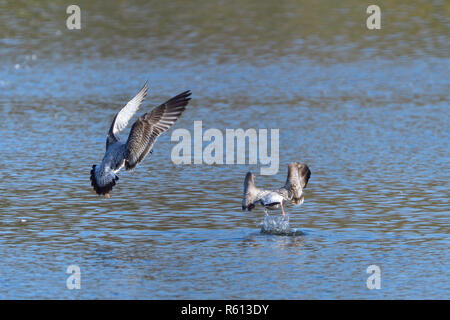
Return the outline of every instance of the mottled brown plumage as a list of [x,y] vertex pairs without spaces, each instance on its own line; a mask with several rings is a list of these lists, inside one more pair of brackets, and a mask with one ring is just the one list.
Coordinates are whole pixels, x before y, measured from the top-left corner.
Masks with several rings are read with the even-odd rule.
[[127,171],[135,168],[152,150],[154,144],[158,136],[169,129],[178,119],[186,107],[190,99],[191,91],[186,91],[172,98],[161,105],[155,108],[150,112],[139,117],[132,127],[127,141],[123,142],[118,135],[120,131],[124,129],[147,95],[148,86],[145,84],[138,94],[123,107],[116,115],[113,120],[108,133],[106,143],[106,151],[103,159],[100,165],[93,165],[91,172],[91,184],[98,195],[102,194],[109,199],[109,194],[119,178],[117,174],[124,165]]
[[142,161],[151,149],[157,137],[171,127],[178,119],[184,110],[190,99],[191,91],[185,91],[152,110],[152,111],[141,116],[133,125],[126,144],[125,155],[125,166],[126,170],[133,169],[136,165]]
[[288,173],[285,185],[281,188],[277,190],[265,190],[257,188],[254,182],[255,176],[250,172],[247,173],[244,183],[244,191],[242,203],[242,210],[246,210],[250,211],[254,208],[256,204],[260,204],[267,209],[276,209],[281,208],[284,217],[284,212],[283,205],[284,201],[288,201],[295,205],[302,204],[304,199],[303,190],[306,186],[311,175],[311,171],[306,164],[295,162],[293,162],[288,165]]

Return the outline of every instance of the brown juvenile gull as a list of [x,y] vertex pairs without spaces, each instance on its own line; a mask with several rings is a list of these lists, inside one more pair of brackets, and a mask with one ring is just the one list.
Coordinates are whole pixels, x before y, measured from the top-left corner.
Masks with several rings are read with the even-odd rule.
[[91,172],[91,184],[97,194],[110,198],[109,193],[119,178],[117,174],[123,166],[127,170],[134,169],[139,163],[143,161],[147,154],[152,151],[153,146],[158,136],[169,129],[178,119],[184,110],[190,99],[191,92],[188,90],[172,98],[154,109],[150,112],[144,114],[138,118],[131,128],[127,141],[122,141],[118,135],[127,125],[147,95],[148,87],[147,82],[136,96],[125,105],[116,115],[113,120],[106,139],[106,151],[103,159],[100,165],[93,165]]
[[265,190],[257,188],[254,182],[255,176],[250,172],[247,173],[244,183],[244,191],[242,205],[242,210],[246,210],[250,211],[254,208],[256,204],[261,204],[266,209],[272,209],[270,210],[281,208],[282,214],[285,217],[285,212],[283,206],[283,201],[288,201],[296,205],[302,204],[304,200],[303,191],[306,187],[311,174],[310,170],[306,164],[295,162],[293,162],[288,165],[288,173],[286,182],[284,186],[277,190]]

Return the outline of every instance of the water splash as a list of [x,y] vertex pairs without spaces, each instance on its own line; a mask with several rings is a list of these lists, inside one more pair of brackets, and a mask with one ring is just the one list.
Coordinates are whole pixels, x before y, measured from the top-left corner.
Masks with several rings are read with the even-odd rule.
[[261,224],[261,233],[268,234],[276,235],[295,236],[304,235],[303,232],[295,228],[291,228],[289,222],[289,216],[287,213],[284,217],[280,215],[275,216],[271,216],[266,212],[265,218]]

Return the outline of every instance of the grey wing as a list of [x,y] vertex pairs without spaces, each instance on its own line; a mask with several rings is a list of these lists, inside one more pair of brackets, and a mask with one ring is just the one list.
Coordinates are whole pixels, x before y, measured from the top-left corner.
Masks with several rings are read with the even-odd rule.
[[269,191],[257,189],[258,188],[244,188],[244,192],[242,204],[242,210],[246,210],[250,211],[254,208],[257,203],[261,201],[261,199],[269,193]]
[[255,207],[256,201],[257,203],[260,199],[260,197],[258,197],[258,192],[255,190],[244,190],[244,193],[242,203],[242,210],[246,210],[250,211]]
[[107,137],[106,146],[108,147],[111,143],[116,142],[119,138],[118,133],[126,127],[129,121],[133,116],[139,108],[146,96],[148,91],[148,86],[147,81],[141,90],[137,93],[135,97],[128,102],[115,116],[111,124]]
[[159,135],[168,130],[178,119],[184,110],[190,99],[191,91],[186,91],[172,98],[163,104],[155,108],[150,112],[143,115],[134,123],[130,132],[125,148],[125,166],[126,170],[130,170],[134,168],[142,161],[152,148],[154,143]]
[[302,189],[306,188],[306,187],[311,175],[311,172],[309,168],[306,164],[301,163],[297,163],[298,170],[298,174],[300,185]]

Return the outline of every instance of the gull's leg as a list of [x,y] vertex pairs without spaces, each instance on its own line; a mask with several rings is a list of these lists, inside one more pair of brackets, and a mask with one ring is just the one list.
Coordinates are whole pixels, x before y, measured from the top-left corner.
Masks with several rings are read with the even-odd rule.
[[285,217],[285,213],[282,202],[280,203],[283,219]]
[[105,195],[105,198],[109,199],[110,197],[109,193],[105,193],[104,197]]

